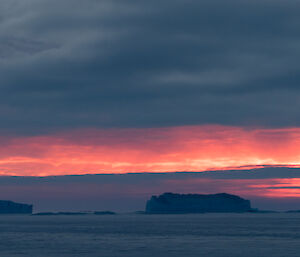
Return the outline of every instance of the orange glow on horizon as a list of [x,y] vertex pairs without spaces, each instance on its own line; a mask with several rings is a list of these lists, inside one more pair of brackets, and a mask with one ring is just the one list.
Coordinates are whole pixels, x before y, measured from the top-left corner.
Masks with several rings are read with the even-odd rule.
[[99,129],[88,129],[76,130],[43,136],[27,137],[0,138],[0,175],[35,176],[78,174],[114,173],[149,172],[200,171],[211,170],[244,169],[251,167],[260,167],[266,165],[296,167],[300,167],[300,128],[268,129],[249,129],[240,127],[218,126],[191,126],[145,129],[113,129],[109,130]]

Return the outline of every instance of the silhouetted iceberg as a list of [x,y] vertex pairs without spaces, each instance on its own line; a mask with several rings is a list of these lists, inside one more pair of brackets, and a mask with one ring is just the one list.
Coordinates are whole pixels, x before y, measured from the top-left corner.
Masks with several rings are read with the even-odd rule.
[[17,203],[12,201],[0,200],[0,214],[31,214],[33,206],[28,204]]
[[51,216],[68,215],[112,215],[116,214],[115,212],[107,211],[97,211],[93,212],[89,211],[90,212],[40,212],[32,214],[32,215],[37,216]]
[[205,194],[183,194],[165,193],[158,196],[152,196],[150,200],[147,201],[146,208],[146,213],[156,213],[160,214],[169,213],[194,213],[217,212],[248,212],[252,210],[250,201],[234,195],[224,193],[204,195]]
[[94,214],[97,215],[114,215],[117,213],[110,211],[95,211]]
[[39,216],[52,216],[56,215],[54,216],[61,215],[85,215],[89,213],[83,212],[38,212],[40,213],[35,213],[32,215]]
[[300,210],[289,210],[287,211],[285,212],[287,213],[300,213]]

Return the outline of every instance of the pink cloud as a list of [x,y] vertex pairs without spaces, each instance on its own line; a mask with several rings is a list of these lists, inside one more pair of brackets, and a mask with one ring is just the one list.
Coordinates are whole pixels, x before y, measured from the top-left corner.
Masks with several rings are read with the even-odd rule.
[[267,129],[234,127],[212,125],[210,126],[192,126],[145,129],[87,129],[68,131],[43,136],[6,138],[0,139],[0,175],[40,176],[74,174],[146,172],[200,171],[222,169],[226,170],[235,167],[247,168],[253,165],[258,166],[267,165],[300,166],[300,128]]

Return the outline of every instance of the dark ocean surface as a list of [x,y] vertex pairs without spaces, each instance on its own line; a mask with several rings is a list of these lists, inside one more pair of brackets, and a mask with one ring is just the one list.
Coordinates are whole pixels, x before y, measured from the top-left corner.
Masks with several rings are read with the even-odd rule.
[[19,215],[0,215],[0,257],[21,256],[53,257],[60,256],[87,256],[116,257],[120,256],[137,257],[151,256],[166,257],[188,256],[199,257],[252,257],[256,256],[267,257],[279,257],[300,256],[300,213],[293,213],[249,214],[201,214],[179,215],[150,215],[126,214],[102,216],[91,215],[75,216],[41,216]]

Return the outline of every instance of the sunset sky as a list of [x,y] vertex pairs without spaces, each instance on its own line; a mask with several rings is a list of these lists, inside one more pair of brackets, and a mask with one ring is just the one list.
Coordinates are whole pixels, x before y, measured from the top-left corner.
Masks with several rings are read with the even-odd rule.
[[[1,0],[0,5],[0,180],[2,196],[9,198],[35,202],[34,198],[22,198],[29,189],[46,192],[44,198],[74,190],[74,195],[85,195],[87,183],[78,179],[75,186],[65,189],[55,182],[51,187],[16,182],[5,184],[10,176],[42,180],[49,176],[97,174],[127,178],[122,182],[104,183],[99,176],[95,182],[95,191],[87,191],[100,198],[118,191],[118,185],[122,185],[119,194],[149,195],[170,190],[178,192],[214,193],[224,191],[241,195],[247,198],[259,199],[258,204],[278,200],[277,209],[281,206],[297,207],[300,202],[300,143],[300,78],[299,65],[300,51],[299,14],[300,2],[292,0],[230,0],[226,1],[208,0],[168,0],[164,1],[116,0],[25,0]],[[145,190],[134,177],[137,173],[146,179],[148,173],[156,178],[156,182]],[[222,178],[201,176],[208,171],[222,172]],[[185,172],[174,179],[162,180],[159,176],[172,176],[172,172]],[[231,178],[232,172],[237,172],[241,177]],[[260,177],[259,172],[269,175]]]

